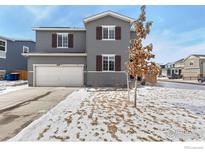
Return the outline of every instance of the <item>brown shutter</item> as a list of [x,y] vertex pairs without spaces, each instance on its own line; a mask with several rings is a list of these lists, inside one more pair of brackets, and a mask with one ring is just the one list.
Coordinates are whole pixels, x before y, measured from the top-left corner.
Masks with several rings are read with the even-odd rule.
[[101,55],[97,55],[96,58],[96,71],[102,71],[102,56]]
[[120,55],[116,55],[115,58],[115,71],[121,71],[121,56]]
[[73,48],[73,42],[74,44],[73,39],[73,34],[68,34],[68,46],[69,48]]
[[52,37],[52,48],[56,48],[57,46],[57,34],[54,34],[53,32]]
[[98,40],[102,40],[102,27],[96,27],[96,39]]
[[121,27],[115,27],[115,39],[117,40],[121,40]]

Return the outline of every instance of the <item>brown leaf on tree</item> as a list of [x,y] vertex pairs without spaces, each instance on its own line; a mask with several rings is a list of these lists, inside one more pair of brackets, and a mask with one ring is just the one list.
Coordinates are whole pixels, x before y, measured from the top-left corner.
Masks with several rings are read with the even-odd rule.
[[130,41],[130,45],[128,49],[129,55],[129,61],[127,65],[128,74],[133,76],[136,77],[142,77],[142,76],[146,78],[146,81],[152,81],[150,82],[156,81],[156,78],[159,73],[159,68],[154,62],[150,62],[150,59],[155,58],[155,55],[152,53],[153,47],[152,43],[144,47],[142,43],[144,39],[146,39],[147,36],[150,32],[152,24],[152,21],[149,21],[145,23],[146,19],[146,17],[145,6],[142,6],[141,9],[141,13],[139,17],[136,21],[134,21],[132,26],[134,29],[136,34],[136,38],[131,40]]

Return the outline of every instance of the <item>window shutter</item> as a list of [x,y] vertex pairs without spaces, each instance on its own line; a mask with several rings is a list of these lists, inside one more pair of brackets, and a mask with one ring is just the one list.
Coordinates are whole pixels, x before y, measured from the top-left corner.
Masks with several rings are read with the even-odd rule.
[[115,27],[115,39],[117,40],[121,40],[121,27]]
[[102,71],[102,56],[101,55],[97,55],[96,58],[96,71]]
[[96,40],[102,40],[102,27],[96,27]]
[[56,48],[57,46],[57,34],[52,34],[52,48]]
[[69,48],[73,48],[73,34],[68,34],[68,46]]
[[115,71],[121,71],[121,56],[120,55],[116,55],[115,58]]

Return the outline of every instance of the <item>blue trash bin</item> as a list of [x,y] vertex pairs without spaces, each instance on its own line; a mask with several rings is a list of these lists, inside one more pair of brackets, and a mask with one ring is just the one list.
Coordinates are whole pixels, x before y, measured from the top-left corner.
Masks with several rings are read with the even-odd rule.
[[19,80],[19,73],[10,73],[12,81],[13,80]]
[[18,80],[19,80],[19,76],[20,77],[19,73],[9,73],[11,74],[6,74],[5,76],[5,80],[11,81]]

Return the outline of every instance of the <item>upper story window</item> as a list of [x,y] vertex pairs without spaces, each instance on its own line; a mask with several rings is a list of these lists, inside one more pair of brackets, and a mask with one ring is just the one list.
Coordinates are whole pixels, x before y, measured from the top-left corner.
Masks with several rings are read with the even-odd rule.
[[115,71],[115,55],[102,55],[102,71]]
[[28,53],[29,51],[29,47],[25,46],[23,46],[23,53]]
[[68,33],[58,33],[57,36],[57,47],[60,48],[68,48]]
[[192,62],[190,62],[190,66],[193,66],[194,63]]
[[52,48],[73,48],[74,46],[74,35],[72,33],[68,33],[64,32],[65,33],[52,33],[52,43],[51,41],[52,45]]
[[115,26],[102,26],[102,39],[105,40],[115,40]]
[[2,51],[6,52],[6,41],[2,40],[0,40],[0,51]]

